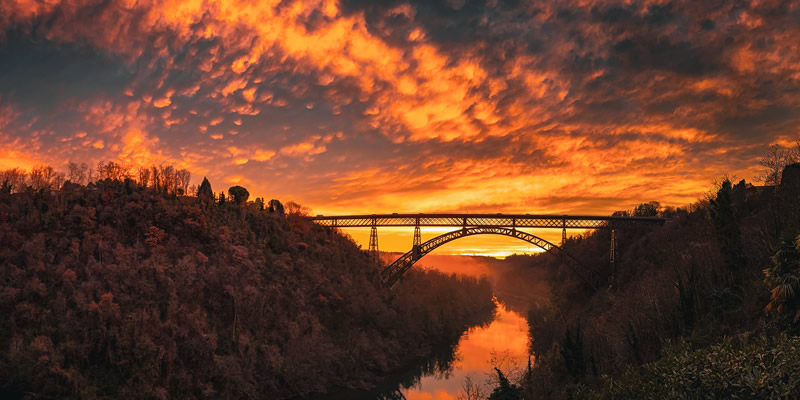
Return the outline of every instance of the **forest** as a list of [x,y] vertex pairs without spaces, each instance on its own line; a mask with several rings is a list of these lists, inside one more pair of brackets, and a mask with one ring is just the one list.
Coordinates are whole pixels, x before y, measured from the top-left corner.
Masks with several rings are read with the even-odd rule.
[[70,163],[65,174],[46,167],[0,171],[0,373],[0,398],[138,398],[285,399],[341,387],[371,387],[388,373],[428,357],[435,347],[454,342],[469,327],[491,319],[495,306],[489,281],[417,269],[390,291],[380,286],[376,267],[352,239],[335,230],[318,226],[304,218],[305,207],[276,200],[250,199],[246,188],[236,186],[216,195],[207,179],[198,187],[189,187],[189,172],[168,166],[133,168],[110,162],[93,167]]
[[430,360],[436,348],[452,346],[468,328],[491,320],[494,309],[493,292],[504,305],[528,316],[531,362],[523,374],[508,374],[497,368],[496,387],[464,393],[461,399],[593,399],[790,398],[800,392],[800,163],[800,145],[797,152],[764,156],[765,185],[727,178],[720,179],[703,199],[682,207],[666,207],[652,201],[614,215],[661,216],[665,225],[617,231],[617,259],[612,269],[609,258],[610,230],[599,230],[569,237],[563,249],[601,274],[603,285],[598,291],[588,287],[549,254],[507,256],[505,260],[490,260],[491,278],[473,278],[414,268],[390,291],[379,286],[378,268],[350,237],[307,221],[307,209],[295,203],[254,198],[240,185],[217,194],[206,179],[197,187],[189,186],[189,172],[166,166],[132,168],[111,162],[95,166],[71,164],[63,175],[48,167],[0,172],[0,398],[298,398],[339,388],[371,388],[396,370]]
[[[617,259],[613,271],[609,261],[610,231],[600,230],[570,237],[563,248],[602,275],[605,284],[598,292],[584,286],[551,255],[518,255],[492,262],[498,300],[527,315],[532,339],[529,349],[534,362],[518,380],[493,389],[488,399],[597,399],[796,398],[800,389],[800,227],[800,141],[797,148],[781,152],[776,147],[761,160],[765,184],[756,186],[743,180],[720,179],[706,197],[686,207],[663,207],[657,202],[645,203],[616,215],[659,216],[666,219],[664,226],[617,231]],[[464,399],[481,399],[487,396],[475,395]]]

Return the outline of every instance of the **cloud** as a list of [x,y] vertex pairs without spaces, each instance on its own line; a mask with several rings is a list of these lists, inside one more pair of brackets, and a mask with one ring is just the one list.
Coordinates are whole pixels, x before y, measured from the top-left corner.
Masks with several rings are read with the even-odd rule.
[[679,205],[700,196],[713,178],[727,172],[749,178],[756,175],[756,160],[769,143],[789,142],[800,134],[800,53],[796,39],[800,34],[800,6],[797,1],[694,2],[690,1],[489,1],[485,0],[383,1],[343,0],[236,1],[14,0],[4,3],[0,19],[0,158],[5,165],[45,162],[58,166],[70,160],[125,159],[132,163],[174,163],[222,184],[246,184],[253,195],[295,199],[323,212],[435,211],[610,212],[650,200]]

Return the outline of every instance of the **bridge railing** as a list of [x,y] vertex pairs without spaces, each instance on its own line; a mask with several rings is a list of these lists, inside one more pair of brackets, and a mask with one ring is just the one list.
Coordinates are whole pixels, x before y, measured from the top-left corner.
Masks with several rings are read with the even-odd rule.
[[623,229],[654,224],[664,224],[664,218],[649,217],[624,217],[602,216],[572,215],[542,215],[520,214],[374,214],[366,215],[328,216],[319,215],[310,219],[323,226],[344,228],[349,227],[413,227],[417,226],[440,227],[487,226],[519,228],[555,228],[578,229]]

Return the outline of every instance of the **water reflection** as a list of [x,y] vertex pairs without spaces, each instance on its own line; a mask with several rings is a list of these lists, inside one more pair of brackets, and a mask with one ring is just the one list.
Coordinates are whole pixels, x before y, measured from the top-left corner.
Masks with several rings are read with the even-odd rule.
[[468,376],[475,383],[484,385],[488,392],[489,387],[488,383],[493,375],[492,363],[499,363],[502,370],[521,374],[527,364],[529,338],[527,322],[524,317],[498,303],[495,317],[490,323],[470,329],[456,343],[438,348],[435,353],[410,369],[386,379],[383,384],[372,390],[344,390],[320,397],[315,397],[315,400],[361,400],[390,399],[427,400],[454,400],[463,390],[463,384]]
[[528,356],[529,332],[525,318],[506,308],[502,304],[498,304],[496,318],[488,326],[473,328],[461,338],[456,349],[455,361],[446,375],[424,375],[418,383],[403,393],[408,400],[454,400],[461,391],[467,376],[475,383],[484,383],[492,379],[493,374],[492,363],[499,363],[501,368],[516,374],[522,373],[527,365]]
[[405,399],[404,390],[419,385],[423,377],[438,377],[442,379],[446,379],[456,360],[456,343],[436,348],[433,354],[406,370],[389,377],[375,388],[371,390],[342,389],[323,396],[314,397],[315,400],[372,400],[379,399],[384,400]]

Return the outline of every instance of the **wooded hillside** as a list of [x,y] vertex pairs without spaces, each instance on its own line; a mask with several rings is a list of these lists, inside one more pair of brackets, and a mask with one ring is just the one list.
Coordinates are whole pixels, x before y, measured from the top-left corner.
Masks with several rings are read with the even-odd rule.
[[0,397],[59,398],[284,398],[336,386],[368,386],[385,373],[428,353],[433,344],[455,340],[468,326],[490,316],[494,306],[488,281],[415,271],[390,292],[377,284],[376,267],[351,239],[337,232],[311,223],[297,213],[285,213],[271,202],[221,202],[201,185],[199,196],[181,196],[179,190],[162,190],[133,181],[107,179],[84,185],[65,183],[59,188],[7,187],[0,193]]

